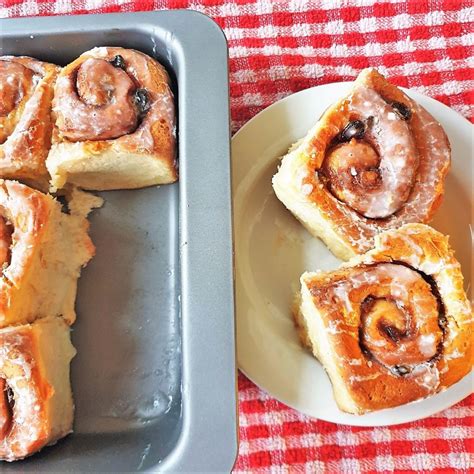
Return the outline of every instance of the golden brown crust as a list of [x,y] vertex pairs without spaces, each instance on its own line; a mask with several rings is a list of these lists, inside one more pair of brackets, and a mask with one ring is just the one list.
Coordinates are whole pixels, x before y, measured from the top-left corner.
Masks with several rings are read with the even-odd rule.
[[[167,173],[167,183],[177,180],[176,159],[176,130],[174,102],[170,86],[170,79],[164,67],[155,60],[139,51],[115,47],[100,47],[84,53],[61,71],[56,85],[53,112],[55,123],[53,134],[53,150],[63,145],[62,153],[86,157],[92,160],[96,157],[113,154],[153,157]],[[123,68],[115,68],[110,77],[110,81],[126,81],[135,93],[139,88],[147,91],[149,107],[141,119],[129,92],[122,104],[112,101],[106,108],[93,106],[77,94],[76,75],[86,61],[97,60],[105,68],[118,54],[126,61]],[[101,89],[99,77],[85,77],[90,83],[88,93],[94,100],[98,99],[94,92]],[[125,115],[129,116],[131,108],[137,116],[136,121],[138,127],[129,121],[121,127],[116,124]],[[105,179],[103,188],[81,186],[87,189],[113,189],[117,186],[108,187]],[[93,116],[103,113],[100,120]],[[51,161],[52,168],[58,166]],[[54,173],[50,168],[54,184]],[[126,188],[135,186],[124,184]],[[94,136],[107,138],[95,139]]]
[[[33,362],[39,357],[36,339],[29,326],[22,326],[17,329],[0,330],[0,380],[3,386],[0,395],[0,410],[2,422],[0,449],[0,459],[10,459],[21,458],[40,449],[46,444],[49,432],[48,421],[45,412],[45,403],[52,394],[53,389],[43,378],[38,365]],[[11,391],[13,389],[8,382],[18,379],[23,380],[26,386],[27,394],[17,394],[16,399],[27,396],[31,398],[31,408],[28,414],[28,419],[23,423],[14,423],[13,414],[8,406],[9,402],[6,395],[7,384]],[[38,406],[39,415],[35,416],[34,406]],[[12,363],[13,359],[21,363]]]
[[[57,318],[33,324],[0,329],[0,460],[12,461],[22,459],[32,454],[71,431],[73,405],[71,395],[69,377],[69,363],[75,352],[69,340],[69,330],[66,324]],[[50,344],[56,344],[54,351],[49,348]]]
[[298,292],[295,297],[294,303],[292,309],[292,315],[298,334],[301,343],[304,347],[312,352],[318,358],[316,354],[316,349],[313,345],[310,338],[308,329],[305,324],[305,320],[301,311],[301,296]]
[[[309,291],[311,304],[325,329],[323,334],[311,334],[306,330],[305,338],[310,337],[313,346],[319,346],[323,339],[330,349],[332,359],[337,361],[337,369],[328,370],[333,384],[342,381],[356,409],[347,410],[359,413],[397,406],[434,394],[452,385],[471,371],[473,363],[472,338],[472,310],[464,291],[461,271],[445,236],[423,224],[408,224],[398,229],[388,231],[376,236],[374,250],[352,260],[336,271],[304,274],[301,280],[304,291]],[[295,318],[298,325],[302,328],[301,319]],[[306,313],[303,319],[314,317]]]
[[[450,146],[446,135],[439,123],[424,109],[388,81],[373,68],[361,72],[350,94],[329,108],[299,146],[284,157],[280,170],[274,178],[274,186],[278,196],[284,203],[308,228],[315,236],[323,238],[337,256],[346,260],[350,255],[363,253],[373,246],[374,237],[380,232],[412,222],[428,223],[440,204],[444,190],[444,180],[450,165]],[[365,205],[372,208],[367,215],[376,215],[379,211],[382,218],[366,217],[362,211],[354,209],[331,191],[331,177],[327,172],[327,156],[346,125],[358,118],[366,123],[366,135],[379,136],[379,140],[393,140],[385,147],[396,153],[405,153],[408,162],[402,166],[402,172],[394,176],[387,172],[387,190],[392,180],[401,179],[400,189],[394,188],[390,194],[370,201],[371,189],[364,193],[357,186],[353,192],[353,199],[369,200]],[[332,238],[325,238],[320,225],[312,225],[311,213],[317,214],[314,220],[323,221],[347,250],[339,251],[328,243]],[[369,100],[379,100],[385,107],[383,116],[375,117],[375,125],[368,125],[374,118],[369,116],[370,104],[364,99],[366,95]],[[388,136],[377,130],[378,119],[384,119],[387,130],[396,125],[400,131],[400,136]],[[401,119],[389,106],[395,102],[403,103],[409,110],[409,119]],[[357,184],[361,176],[356,166],[349,168],[348,178]],[[289,181],[294,190],[292,198],[280,188],[287,186]],[[390,162],[395,163],[395,157],[388,156],[387,167],[379,165],[379,171],[391,167]],[[404,137],[405,145],[402,149],[397,142],[400,137]],[[392,202],[400,197],[401,205]],[[303,211],[301,204],[306,204],[307,213]],[[314,212],[308,209],[314,205]],[[375,139],[369,136],[370,143]],[[375,147],[380,148],[380,142]],[[292,168],[298,166],[298,171]]]
[[[0,61],[5,74],[0,76],[0,80],[7,82],[17,81],[8,93],[12,102],[13,109],[0,118],[3,130],[9,131],[0,135],[0,177],[19,180],[35,186],[40,189],[46,190],[48,186],[49,176],[45,163],[51,144],[52,125],[51,110],[54,84],[60,68],[54,64],[45,63],[29,57],[1,56]],[[14,90],[16,86],[23,78],[22,91]],[[19,95],[15,100],[11,95]]]
[[473,322],[472,308],[464,290],[464,281],[459,262],[455,258],[453,249],[449,246],[449,238],[427,226],[419,224],[409,224],[399,229],[386,232],[376,237],[376,246],[374,250],[367,253],[367,261],[380,262],[386,260],[388,254],[392,260],[402,262],[417,269],[434,281],[444,308],[444,316],[446,320],[445,335],[443,341],[443,357],[439,360],[438,365],[442,387],[447,387],[458,381],[472,369],[474,354],[472,348]]
[[30,322],[39,317],[62,315],[71,324],[75,318],[74,307],[76,281],[82,268],[94,254],[95,249],[88,235],[88,223],[84,216],[62,214],[60,204],[51,197],[16,181],[0,180],[0,218],[3,230],[0,235],[4,239],[0,243],[0,248],[9,250],[0,252],[3,258],[0,282],[0,327],[21,323]]
[[53,198],[14,181],[1,181],[0,194],[0,205],[3,220],[12,228],[12,235],[9,241],[12,245],[11,250],[10,261],[3,269],[3,276],[5,283],[5,287],[0,293],[0,315],[10,306],[8,286],[21,287],[21,280],[39,246],[42,242],[43,236],[47,229],[54,204]]

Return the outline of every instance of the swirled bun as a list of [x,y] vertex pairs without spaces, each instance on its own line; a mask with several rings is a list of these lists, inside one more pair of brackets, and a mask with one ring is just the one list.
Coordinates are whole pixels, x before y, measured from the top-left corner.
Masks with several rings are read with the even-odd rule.
[[334,272],[304,273],[301,278],[301,291],[297,296],[294,315],[302,341],[322,363],[331,380],[336,401],[341,410],[356,414],[393,407],[427,397],[448,388],[471,371],[473,362],[472,339],[473,331],[472,310],[463,288],[463,279],[459,263],[455,259],[446,237],[428,226],[420,224],[407,224],[398,229],[384,232],[375,237],[375,248],[364,255],[356,257]]
[[175,182],[177,178],[176,161],[176,133],[174,101],[167,72],[157,61],[138,51],[115,47],[100,47],[88,51],[63,69],[56,83],[53,110],[55,125],[53,132],[53,145],[47,160],[47,167],[51,175],[51,189],[54,191],[63,187],[68,183],[91,190],[130,189]]
[[439,205],[444,191],[444,180],[450,165],[450,144],[440,124],[424,109],[372,68],[361,72],[349,94],[326,110],[314,128],[283,158],[279,170],[273,178],[273,187],[277,196],[314,236],[321,238],[336,256],[345,260],[372,248],[375,236],[380,232],[413,222],[427,223]]
[[70,341],[70,330],[62,318],[48,318],[39,320],[32,324],[5,328],[0,331],[0,459],[8,461],[23,459],[47,445],[53,444],[58,440],[72,431],[74,405],[72,398],[69,372],[71,359],[75,356],[75,350]]
[[18,180],[44,191],[48,190],[49,176],[45,162],[50,149],[52,130],[51,106],[55,81],[60,67],[28,57],[0,56],[0,177]]
[[61,213],[61,205],[51,196],[14,181],[0,180],[0,262],[3,271],[0,280],[0,327],[31,322],[38,318],[53,316],[62,316],[70,325],[75,319],[74,307],[77,284],[81,269],[94,256],[95,248],[88,235],[89,225],[85,216],[91,207],[97,207],[100,203],[96,197],[86,195],[86,205],[80,205],[81,196],[74,194],[71,214]]

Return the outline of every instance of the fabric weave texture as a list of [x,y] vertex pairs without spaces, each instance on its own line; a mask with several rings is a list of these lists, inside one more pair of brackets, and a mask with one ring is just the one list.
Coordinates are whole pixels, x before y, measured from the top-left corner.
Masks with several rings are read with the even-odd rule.
[[[375,67],[397,85],[410,88],[441,101],[474,123],[474,47],[474,2],[467,0],[420,0],[398,1],[357,0],[281,1],[160,0],[156,1],[138,0],[0,0],[0,18],[43,15],[144,11],[172,8],[189,8],[208,14],[223,28],[229,42],[232,131],[236,131],[259,111],[287,95],[309,87],[332,82],[353,80],[363,67]],[[338,425],[309,418],[275,400],[239,374],[240,452],[234,472],[302,473],[413,472],[473,472],[474,462],[474,395],[443,412],[424,420],[390,427],[363,428]]]

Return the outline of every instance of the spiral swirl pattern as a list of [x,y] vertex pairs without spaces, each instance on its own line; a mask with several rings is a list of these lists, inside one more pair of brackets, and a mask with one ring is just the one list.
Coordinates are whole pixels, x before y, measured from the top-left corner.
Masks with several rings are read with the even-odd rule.
[[18,110],[30,98],[35,87],[34,80],[35,76],[32,70],[19,63],[11,61],[0,60],[0,144],[3,144],[12,133],[17,123],[19,117]]
[[[358,320],[360,349],[365,356],[397,375],[407,375],[415,369],[417,364],[429,362],[437,356],[443,337],[443,332],[439,322],[441,306],[431,286],[423,274],[407,266],[393,263],[382,263],[353,268],[343,280],[313,290],[313,296],[317,297],[323,307],[325,298],[332,303],[336,302],[332,313],[338,313],[343,305],[344,311]],[[327,311],[332,312],[328,306]]]
[[84,54],[65,68],[58,79],[55,89],[54,110],[56,117],[56,125],[61,136],[70,141],[104,141],[140,135],[143,148],[151,147],[148,143],[153,135],[153,128],[160,127],[166,128],[168,134],[174,133],[174,107],[173,98],[169,85],[169,79],[164,68],[157,62],[140,52],[121,48],[96,48]]
[[51,116],[51,105],[53,93],[53,85],[59,69],[57,66],[39,61],[28,57],[0,56],[0,174],[3,178],[18,179],[42,190],[46,190],[48,185],[48,174],[45,163],[51,144],[52,125]]
[[343,409],[352,413],[359,413],[396,406],[434,394],[458,381],[471,370],[473,361],[472,342],[472,310],[463,288],[463,280],[459,263],[455,259],[445,236],[423,224],[407,224],[398,229],[384,232],[375,237],[375,248],[343,265],[340,269],[332,272],[305,273],[301,278],[302,288],[299,310],[294,313],[303,343],[309,346],[324,365],[335,387],[336,399]]
[[[327,185],[337,198],[367,218],[385,218],[400,210],[408,198],[413,187],[419,160],[418,153],[407,120],[398,114],[395,108],[373,89],[361,86],[356,86],[345,106],[345,112],[350,119],[344,130],[333,139],[326,152],[321,171],[327,180]],[[360,124],[358,138],[353,138],[349,141],[345,141],[355,124]]]
[[[42,319],[30,325],[0,329],[0,459],[11,461],[23,458],[32,454],[46,445],[53,443],[59,438],[71,431],[73,410],[69,377],[69,364],[75,353],[70,341],[68,325],[59,318]],[[54,342],[54,352],[49,348]]]
[[58,84],[57,91],[60,97],[66,95],[70,97],[67,108],[60,111],[61,121],[59,126],[64,136],[71,140],[103,140],[116,138],[129,133],[135,131],[138,121],[138,109],[134,106],[132,95],[136,88],[132,80],[124,70],[112,66],[110,62],[102,59],[89,58],[77,68],[75,82],[70,76],[67,80],[63,80]]
[[397,228],[408,223],[428,223],[441,202],[444,189],[444,180],[450,166],[450,145],[443,128],[426,110],[372,68],[362,71],[348,94],[327,109],[305,138],[289,149],[273,179],[273,187],[277,196],[314,236],[321,238],[337,257],[347,260],[372,248],[375,236],[383,231]]

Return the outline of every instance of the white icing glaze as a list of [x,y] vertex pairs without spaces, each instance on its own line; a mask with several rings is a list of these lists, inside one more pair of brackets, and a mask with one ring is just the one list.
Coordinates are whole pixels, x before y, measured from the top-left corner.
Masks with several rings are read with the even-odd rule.
[[[409,128],[409,133],[415,145],[419,161],[411,192],[400,209],[389,217],[375,221],[367,219],[333,196],[326,186],[318,186],[323,182],[317,175],[314,177],[315,189],[319,192],[314,194],[314,199],[324,199],[316,196],[323,192],[331,205],[326,214],[334,221],[335,228],[341,229],[339,233],[342,239],[352,246],[357,253],[361,253],[373,247],[373,237],[385,229],[397,228],[409,222],[426,222],[439,198],[438,190],[442,188],[442,184],[450,163],[450,149],[449,142],[441,126],[427,111],[403,94],[403,101],[412,110],[413,118],[406,123]],[[395,136],[389,145],[394,149],[393,157],[397,163],[392,171],[387,167],[387,179],[391,180],[391,173],[400,168],[399,155],[400,150],[396,150]],[[356,88],[360,89],[373,87],[367,78],[358,78]],[[367,111],[371,109],[371,101],[363,100],[359,105],[361,109]],[[374,128],[374,133],[381,133],[380,123],[375,119]],[[400,118],[396,117],[391,123],[398,123]],[[393,203],[392,199],[388,196],[387,203]],[[311,170],[311,166],[306,166],[305,170]],[[312,161],[308,161],[308,165],[312,165]],[[341,103],[350,98],[346,97]],[[312,152],[310,146],[308,153]],[[312,142],[308,139],[307,144]]]
[[[350,298],[350,290],[346,282],[342,282],[342,284],[339,284],[333,287],[333,291],[335,295],[342,303],[344,308],[347,313],[351,313],[354,309],[354,307]],[[357,282],[354,287],[357,287],[356,284],[361,282]]]
[[359,382],[363,382],[376,379],[382,374],[376,372],[366,376],[354,375],[349,376],[349,382],[352,384]]
[[436,342],[435,337],[432,333],[427,335],[420,335],[418,341],[418,343],[421,353],[425,356],[429,358],[433,356],[436,352]]
[[[123,55],[126,65],[126,74],[134,80],[138,87],[147,90],[149,107],[138,127],[118,135],[114,134],[109,139],[104,135],[103,141],[109,141],[113,146],[129,145],[141,152],[153,153],[156,145],[152,133],[152,127],[161,122],[168,132],[173,143],[176,135],[175,110],[173,96],[169,87],[165,81],[166,77],[165,73],[158,73],[160,66],[156,65],[151,68],[150,58],[136,51],[119,48],[103,48],[95,48],[81,56],[83,63],[94,58],[110,61],[116,55]],[[77,107],[77,97],[69,90],[71,85],[71,74],[61,76],[57,82],[54,106],[58,119],[57,124],[60,130],[67,125],[61,116],[75,117],[77,129],[80,133],[80,122],[89,130],[88,136],[92,135],[99,139],[104,131],[104,121],[100,119],[100,110],[87,106]],[[127,121],[124,106],[128,101],[120,100],[115,87],[111,89],[111,106],[108,123],[110,125]],[[156,76],[160,74],[164,74],[162,83]],[[119,75],[124,72],[120,69],[115,72]],[[62,90],[70,92],[63,94],[57,94]],[[109,84],[103,84],[106,91]],[[75,140],[80,138],[71,138]]]
[[[30,58],[20,57],[2,56],[0,60],[0,65],[9,64],[16,71],[14,75],[9,75],[0,79],[0,87],[3,91],[6,87],[7,95],[13,94],[17,96],[15,109],[10,113],[17,115],[4,117],[8,121],[1,124],[4,143],[0,145],[0,159],[3,159],[4,172],[8,169],[15,172],[23,168],[29,169],[35,165],[41,167],[43,156],[46,151],[41,148],[44,138],[40,133],[36,135],[39,121],[49,121],[49,115],[45,100],[49,93],[50,88],[45,78],[46,74],[44,63]],[[31,144],[34,135],[36,141],[34,148]],[[22,111],[21,115],[16,113],[20,105]],[[4,118],[0,117],[0,123]]]
[[84,53],[87,55],[93,57],[107,57],[108,55],[108,48],[106,47],[94,47],[93,49],[88,52],[90,53]]
[[[395,377],[395,366],[406,366],[410,371],[405,375],[428,391],[436,391],[439,384],[439,375],[435,363],[429,362],[437,353],[438,346],[443,336],[438,323],[438,305],[430,286],[419,273],[404,265],[389,263],[380,263],[375,265],[351,267],[349,274],[329,285],[321,284],[321,288],[312,288],[312,294],[317,297],[319,310],[327,312],[329,316],[326,322],[326,331],[337,339],[348,333],[356,337],[361,327],[364,340],[364,345],[375,359],[386,368],[382,371]],[[362,303],[369,297],[385,301],[394,308],[393,313],[381,313],[368,308],[362,321]],[[350,366],[362,365],[366,358],[361,352],[358,358],[345,358],[344,363]],[[366,380],[354,375],[350,382],[367,380],[380,374],[380,365],[376,364]],[[342,320],[351,330],[341,329]],[[383,327],[393,327],[385,334]],[[353,328],[348,324],[352,321],[358,326]],[[320,300],[318,291],[322,291]],[[383,326],[379,326],[382,317]]]
[[445,355],[445,359],[448,360],[456,359],[459,358],[464,357],[465,353],[460,351],[458,348],[455,348],[454,350]]
[[[1,450],[10,457],[14,458],[14,450],[28,452],[28,445],[38,439],[41,433],[41,409],[32,410],[32,407],[41,406],[41,396],[40,389],[32,379],[32,371],[35,365],[34,355],[24,348],[29,348],[29,339],[12,327],[8,332],[10,333],[4,344],[0,344],[0,377],[5,379],[14,394],[15,403],[13,413],[13,424],[6,437],[0,440]],[[8,372],[16,375],[5,376],[6,364],[17,367],[14,371],[9,367]]]
[[438,369],[436,365],[428,363],[420,364],[415,366],[409,376],[410,379],[412,379],[422,387],[426,389],[427,393],[434,393],[439,388],[440,382],[440,374]]
[[[387,217],[399,209],[407,199],[412,187],[416,170],[418,165],[418,154],[408,124],[397,115],[392,112],[392,107],[373,89],[357,84],[349,97],[350,109],[359,115],[362,120],[373,117],[373,125],[371,131],[381,158],[379,169],[382,181],[381,187],[368,191],[363,195],[353,195],[353,199],[361,202],[365,210],[364,215],[368,217]],[[353,194],[351,190],[346,190],[347,195]]]

